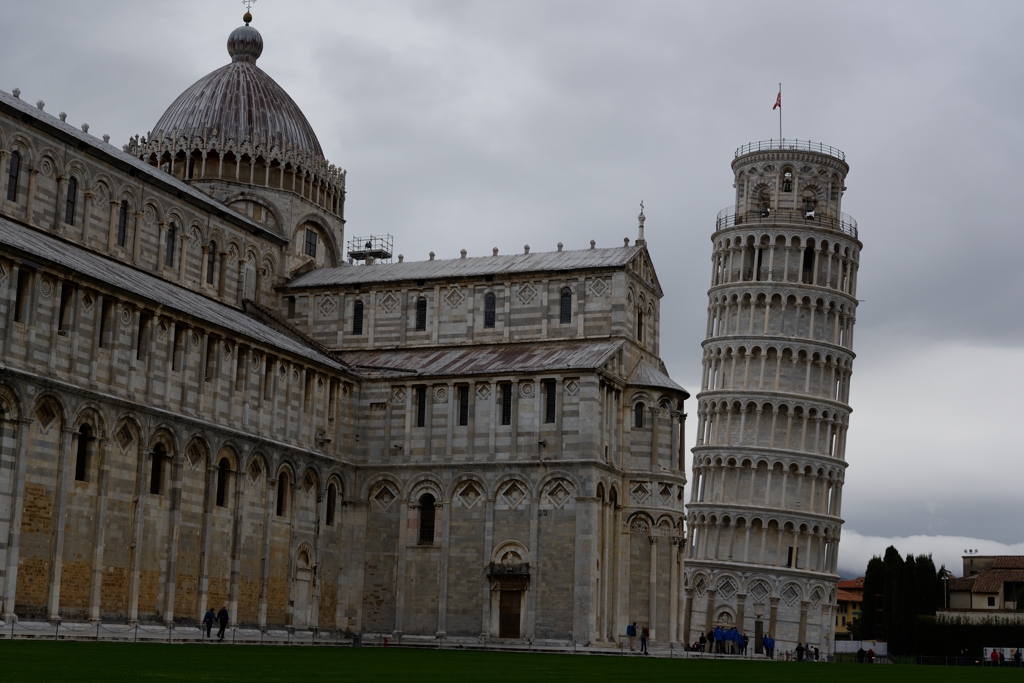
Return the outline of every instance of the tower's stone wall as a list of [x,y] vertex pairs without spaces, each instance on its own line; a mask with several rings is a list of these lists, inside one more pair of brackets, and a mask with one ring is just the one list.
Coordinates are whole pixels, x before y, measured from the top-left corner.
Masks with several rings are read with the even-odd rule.
[[688,509],[689,537],[686,565],[688,605],[686,627],[691,641],[718,624],[734,625],[752,637],[759,631],[772,635],[785,650],[801,642],[825,649],[833,631],[846,440],[851,409],[848,404],[860,249],[856,223],[839,210],[848,166],[839,150],[804,144],[782,147],[777,143],[741,147],[732,166],[736,176],[736,205],[720,212],[713,237],[712,269],[696,443],[693,452],[693,485]]

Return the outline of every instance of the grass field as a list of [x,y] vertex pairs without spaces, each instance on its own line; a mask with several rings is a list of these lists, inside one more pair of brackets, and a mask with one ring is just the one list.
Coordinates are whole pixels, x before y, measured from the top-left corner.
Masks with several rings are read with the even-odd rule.
[[0,682],[103,681],[175,681],[232,683],[274,681],[381,683],[388,681],[514,683],[519,681],[647,683],[670,681],[785,683],[867,681],[872,683],[926,681],[1024,681],[1024,671],[1013,669],[989,669],[924,666],[829,664],[735,661],[646,659],[634,657],[416,650],[406,649],[281,647],[0,641]]

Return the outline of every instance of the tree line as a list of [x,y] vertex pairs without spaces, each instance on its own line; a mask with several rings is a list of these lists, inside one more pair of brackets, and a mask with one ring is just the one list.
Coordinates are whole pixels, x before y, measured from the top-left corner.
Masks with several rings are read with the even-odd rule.
[[880,640],[888,643],[889,652],[895,654],[914,654],[918,649],[918,616],[935,616],[936,610],[945,606],[943,580],[946,570],[944,565],[936,569],[931,555],[907,555],[905,559],[893,545],[886,549],[883,557],[874,556],[869,562],[865,572],[861,616],[854,619],[850,629],[855,640]]

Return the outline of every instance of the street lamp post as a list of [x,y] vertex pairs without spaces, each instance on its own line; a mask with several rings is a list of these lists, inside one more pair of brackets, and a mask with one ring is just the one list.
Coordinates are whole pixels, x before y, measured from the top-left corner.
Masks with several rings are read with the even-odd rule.
[[763,646],[762,642],[763,638],[763,622],[761,618],[764,614],[764,602],[755,602],[753,606],[754,613],[756,618],[755,623],[755,639],[754,650],[755,654],[763,654]]

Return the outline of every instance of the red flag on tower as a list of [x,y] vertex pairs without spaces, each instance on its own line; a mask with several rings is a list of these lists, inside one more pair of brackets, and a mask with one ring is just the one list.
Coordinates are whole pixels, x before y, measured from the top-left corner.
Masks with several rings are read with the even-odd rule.
[[773,107],[773,111],[777,108],[781,108],[781,90],[778,94],[777,99]]

